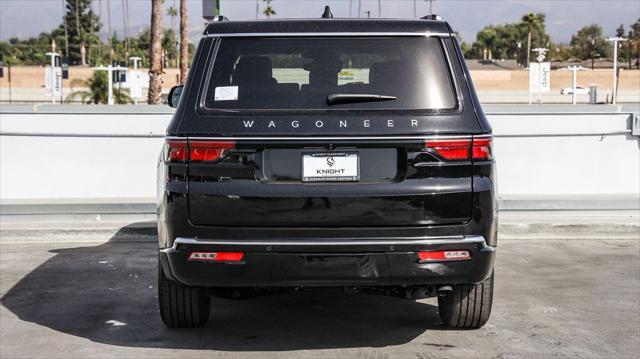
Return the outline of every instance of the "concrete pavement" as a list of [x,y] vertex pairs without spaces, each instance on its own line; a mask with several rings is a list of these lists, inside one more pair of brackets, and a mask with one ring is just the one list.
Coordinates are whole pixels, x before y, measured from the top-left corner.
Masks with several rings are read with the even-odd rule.
[[0,247],[0,357],[84,358],[89,357],[112,358],[218,357],[226,358],[489,358],[570,357],[634,358],[640,356],[640,239],[626,236],[584,240],[579,233],[570,239],[500,239],[496,270],[496,290],[492,318],[483,329],[472,331],[454,331],[441,328],[435,299],[415,301],[369,294],[345,294],[337,290],[322,289],[239,300],[214,299],[211,319],[206,327],[192,330],[169,330],[161,324],[156,302],[156,250],[155,235],[148,224],[127,226],[111,233],[107,225],[85,236],[82,231],[56,232],[50,236],[45,235],[48,224],[20,240],[17,226],[9,231],[4,223]]

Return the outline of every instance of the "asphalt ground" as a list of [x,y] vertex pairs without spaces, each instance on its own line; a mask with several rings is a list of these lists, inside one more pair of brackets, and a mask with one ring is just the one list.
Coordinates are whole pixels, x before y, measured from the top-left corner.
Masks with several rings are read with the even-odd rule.
[[83,239],[82,232],[51,232],[44,226],[20,239],[20,229],[5,231],[0,241],[0,358],[161,358],[170,357],[201,358],[532,358],[566,357],[573,358],[640,358],[640,233],[633,227],[618,238],[613,234],[599,238],[585,235],[583,227],[572,237],[564,233],[561,239],[510,236],[500,239],[496,267],[496,289],[491,319],[483,329],[466,331],[449,330],[441,326],[435,299],[417,301],[373,294],[347,294],[335,289],[318,289],[239,300],[214,299],[211,318],[206,326],[198,329],[172,330],[162,326],[157,308],[155,235],[144,226],[126,226],[99,240],[106,232],[95,232]]

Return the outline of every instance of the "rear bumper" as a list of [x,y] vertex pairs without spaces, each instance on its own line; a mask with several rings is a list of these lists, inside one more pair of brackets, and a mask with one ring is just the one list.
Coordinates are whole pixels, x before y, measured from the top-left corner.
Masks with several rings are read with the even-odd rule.
[[[488,245],[483,236],[445,236],[441,237],[423,237],[382,239],[378,238],[302,239],[210,240],[190,238],[177,238],[171,247],[160,250],[160,262],[166,276],[184,284],[194,286],[217,287],[323,286],[343,286],[350,285],[373,286],[422,286],[446,284],[477,283],[488,277],[492,273],[495,256],[495,248]],[[471,260],[419,263],[416,251],[467,250],[471,256]],[[243,262],[200,262],[187,260],[192,252],[245,252]]]

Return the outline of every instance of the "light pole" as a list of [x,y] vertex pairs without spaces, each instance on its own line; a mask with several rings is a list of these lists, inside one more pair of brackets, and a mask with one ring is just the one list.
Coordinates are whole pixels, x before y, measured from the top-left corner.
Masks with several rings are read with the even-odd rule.
[[122,67],[118,65],[119,66],[113,67],[110,63],[107,67],[103,66],[93,67],[92,69],[95,71],[107,71],[108,83],[108,105],[114,105],[113,90],[113,80],[112,78],[113,70],[126,70],[126,67]]
[[432,10],[433,1],[435,0],[425,0],[429,2],[429,15],[430,15],[433,13]]
[[140,95],[141,90],[140,75],[138,71],[138,64],[141,60],[141,57],[129,57],[129,60],[133,61],[133,70],[129,77],[130,88],[130,92],[134,100],[134,104],[138,105],[138,100],[141,94]]
[[576,99],[577,75],[577,71],[585,71],[586,69],[580,65],[577,66],[575,65],[571,66],[567,66],[567,68],[565,69],[572,71],[572,104],[575,105],[576,103]]
[[612,104],[616,104],[617,90],[617,56],[618,42],[623,42],[627,40],[627,39],[620,37],[611,37],[606,39],[607,42],[613,42],[614,51],[613,52],[613,69],[612,92]]

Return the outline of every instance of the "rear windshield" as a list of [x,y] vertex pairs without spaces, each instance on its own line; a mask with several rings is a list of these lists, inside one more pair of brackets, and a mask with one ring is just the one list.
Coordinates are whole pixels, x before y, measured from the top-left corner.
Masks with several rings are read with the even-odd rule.
[[450,74],[439,40],[435,38],[419,37],[377,37],[373,38],[221,38],[204,98],[204,106],[209,109],[234,110],[358,110],[405,109],[440,110],[456,108],[456,102]]

